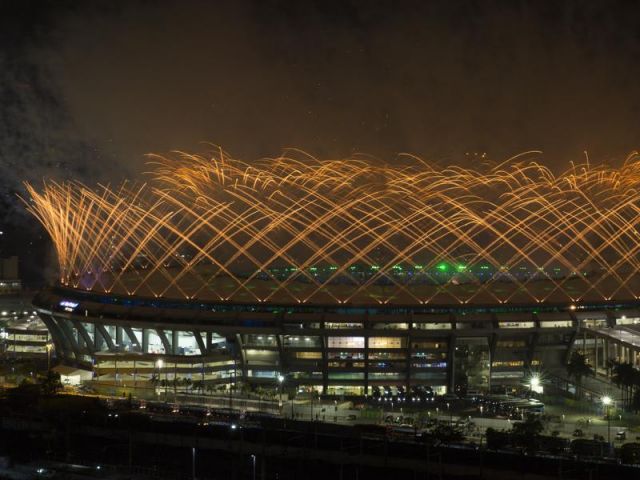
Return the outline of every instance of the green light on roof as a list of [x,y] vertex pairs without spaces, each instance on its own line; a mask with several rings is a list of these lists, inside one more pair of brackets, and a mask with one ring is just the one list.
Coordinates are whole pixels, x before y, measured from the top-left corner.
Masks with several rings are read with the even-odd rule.
[[415,264],[414,269],[418,270],[423,269],[423,266],[421,265],[416,265]]
[[402,266],[398,264],[396,266],[395,264],[392,268],[396,270],[402,270]]
[[462,264],[458,264],[456,267],[456,268],[458,272],[462,272],[466,270],[466,265]]
[[313,272],[313,271],[317,271],[318,270],[317,267],[310,267],[309,270]]
[[381,268],[377,265],[373,265],[369,268],[371,268],[371,270],[378,270]]
[[439,263],[436,267],[438,270],[443,271],[443,272],[448,270],[448,265],[445,263]]
[[333,265],[328,268],[331,270],[337,270],[338,267],[334,265]]

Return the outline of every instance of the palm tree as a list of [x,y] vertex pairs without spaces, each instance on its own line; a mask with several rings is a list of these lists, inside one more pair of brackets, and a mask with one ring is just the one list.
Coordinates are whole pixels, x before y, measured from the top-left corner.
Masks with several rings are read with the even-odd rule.
[[204,392],[204,386],[205,388],[204,381],[200,380],[195,380],[197,381],[193,381],[192,388],[192,389],[201,394]]
[[623,396],[623,406],[630,406],[631,402],[634,397],[634,393],[640,384],[640,371],[633,367],[631,363],[612,362],[612,381],[622,390]]
[[594,369],[587,363],[585,355],[577,351],[573,351],[566,367],[568,376],[574,378],[576,383],[576,398],[581,396],[582,379],[587,376],[594,376]]
[[187,377],[184,377],[182,380],[182,384],[185,388],[186,391],[193,383],[192,379]]
[[155,373],[151,375],[150,382],[154,387],[155,389],[160,382],[159,376]]

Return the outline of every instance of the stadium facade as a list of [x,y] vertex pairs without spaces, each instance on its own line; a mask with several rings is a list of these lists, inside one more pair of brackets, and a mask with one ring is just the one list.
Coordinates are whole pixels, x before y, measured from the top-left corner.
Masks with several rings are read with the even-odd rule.
[[174,159],[157,158],[149,183],[91,189],[73,182],[45,184],[41,192],[29,186],[28,210],[45,226],[56,248],[59,270],[56,286],[41,292],[34,301],[55,342],[57,354],[66,362],[90,368],[98,378],[130,384],[161,378],[183,378],[221,385],[240,380],[250,384],[276,384],[282,374],[288,384],[332,394],[368,394],[377,386],[429,386],[440,392],[459,389],[486,390],[495,385],[526,382],[527,371],[561,369],[577,340],[595,367],[601,369],[610,358],[638,360],[636,347],[615,341],[612,349],[597,330],[639,320],[640,264],[637,256],[640,219],[640,160],[633,156],[620,168],[583,164],[558,175],[522,156],[513,164],[483,165],[475,169],[440,167],[412,158],[391,167],[361,160],[268,159],[248,165],[222,155],[212,158],[179,154]]
[[[578,333],[592,327],[611,327],[617,324],[640,322],[636,304],[531,305],[440,307],[291,306],[211,303],[114,296],[64,288],[53,288],[40,293],[33,302],[52,335],[58,356],[67,363],[93,370],[96,379],[132,386],[150,381],[152,377],[200,380],[207,384],[223,385],[240,380],[253,385],[277,385],[278,375],[284,375],[288,385],[332,395],[369,395],[376,386],[428,386],[441,393],[455,389],[487,390],[492,386],[526,383],[528,372],[561,369],[573,346],[585,347],[586,338]],[[590,334],[588,351],[593,352],[590,359],[601,368],[605,368],[607,358],[619,358],[621,352],[596,343]]]

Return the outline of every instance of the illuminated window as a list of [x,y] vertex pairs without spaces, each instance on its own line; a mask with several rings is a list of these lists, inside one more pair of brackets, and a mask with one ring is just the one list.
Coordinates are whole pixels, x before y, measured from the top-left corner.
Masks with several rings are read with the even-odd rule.
[[283,339],[283,345],[285,348],[316,347],[320,347],[320,337],[316,336],[296,335],[285,335]]
[[329,322],[325,322],[325,325],[324,323],[326,329],[359,329],[363,328],[363,324],[361,323],[345,323]]
[[607,326],[607,322],[605,318],[597,319],[590,319],[586,318],[581,321],[583,326],[589,328],[603,328]]
[[299,359],[321,359],[322,357],[322,353],[320,352],[296,352],[295,356]]
[[532,321],[526,321],[524,322],[499,322],[499,328],[508,329],[516,329],[531,328],[535,328],[535,323]]
[[633,325],[640,324],[640,318],[636,317],[631,317],[623,316],[616,319],[616,324],[619,325]]
[[562,328],[570,327],[574,326],[572,320],[560,320],[558,321],[541,321],[540,324],[541,328]]
[[447,350],[447,346],[448,346],[446,342],[422,341],[412,341],[412,347],[417,350],[420,349],[428,349],[443,350]]
[[327,344],[328,348],[355,348],[359,349],[365,347],[364,337],[328,337],[327,341],[328,345]]
[[330,359],[353,360],[364,360],[364,352],[328,352],[327,356]]
[[364,380],[364,372],[332,372],[328,374],[328,380]]
[[388,349],[403,348],[405,347],[406,339],[399,337],[370,337],[369,340],[369,348],[381,348]]
[[433,322],[431,323],[413,323],[411,328],[422,330],[451,330],[451,323],[447,322]]
[[505,367],[513,368],[517,367],[521,367],[525,364],[522,360],[519,360],[515,361],[495,361],[491,364],[494,368]]
[[406,358],[405,354],[400,352],[369,352],[369,360],[400,360]]
[[375,329],[394,330],[407,330],[408,328],[408,324],[406,323],[377,323],[373,325],[374,330]]

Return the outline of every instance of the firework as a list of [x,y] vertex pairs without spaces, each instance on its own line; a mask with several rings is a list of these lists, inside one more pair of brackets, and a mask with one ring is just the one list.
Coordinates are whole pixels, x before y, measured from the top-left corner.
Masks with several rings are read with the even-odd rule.
[[557,175],[525,154],[499,165],[483,165],[473,168],[443,167],[403,155],[394,167],[362,159],[317,160],[301,153],[247,164],[221,153],[209,157],[177,153],[169,157],[151,156],[149,180],[146,184],[90,188],[76,182],[61,183],[47,182],[39,190],[28,184],[27,209],[45,226],[56,248],[61,285],[118,294],[224,301],[288,303],[410,304],[493,303],[633,299],[639,292],[640,159],[631,155],[620,169],[581,163]]

